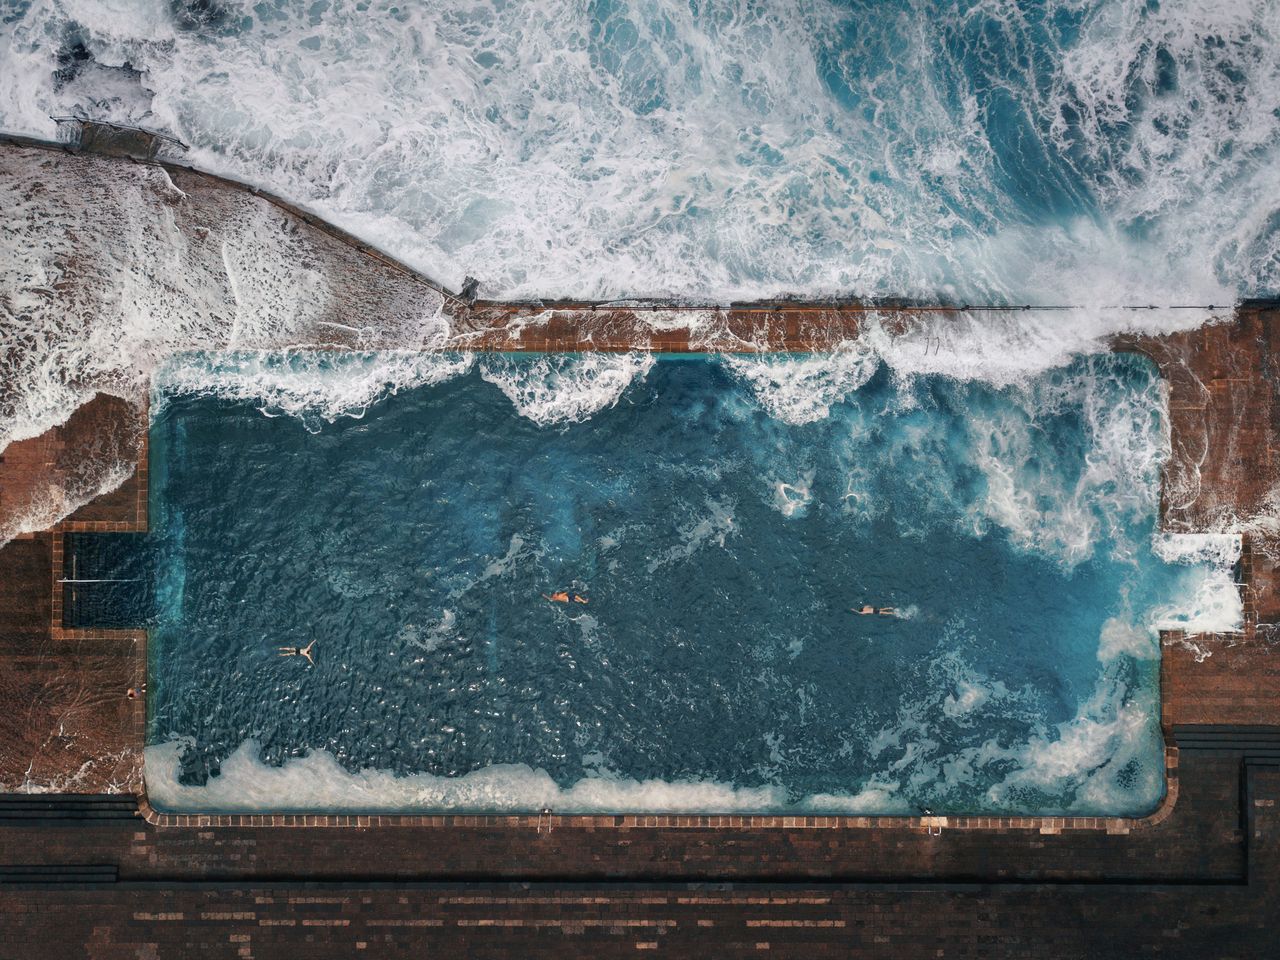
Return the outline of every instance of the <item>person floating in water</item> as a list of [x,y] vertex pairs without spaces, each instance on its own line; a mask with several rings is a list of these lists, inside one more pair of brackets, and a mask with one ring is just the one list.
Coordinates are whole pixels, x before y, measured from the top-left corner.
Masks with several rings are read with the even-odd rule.
[[566,591],[560,591],[549,595],[544,593],[541,596],[548,601],[558,603],[569,603],[572,596],[572,601],[581,604],[589,604],[588,599],[576,593],[571,594]]
[[279,655],[283,657],[294,656],[301,656],[307,659],[310,664],[314,667],[315,663],[311,651],[317,641],[313,639],[306,647],[284,646],[279,647]]
[[896,615],[896,608],[890,606],[877,608],[870,605],[864,605],[860,608],[851,608],[851,611],[859,615],[872,615],[877,614],[887,616],[891,616]]
[[851,612],[861,615],[871,615],[877,611],[873,606],[865,605],[860,608],[855,609],[851,608]]

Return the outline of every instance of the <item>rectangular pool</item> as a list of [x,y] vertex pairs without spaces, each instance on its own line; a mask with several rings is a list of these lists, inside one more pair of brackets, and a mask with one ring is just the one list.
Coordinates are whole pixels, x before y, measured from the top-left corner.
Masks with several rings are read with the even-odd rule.
[[157,617],[151,627],[147,782],[151,803],[163,811],[571,812],[1040,813],[1142,815],[1164,795],[1157,629],[1234,616],[1229,560],[1156,533],[1159,471],[1167,446],[1162,385],[1150,363],[1129,355],[1091,357],[1017,387],[893,376],[871,356],[758,357],[265,355],[183,355],[156,379],[150,450]]

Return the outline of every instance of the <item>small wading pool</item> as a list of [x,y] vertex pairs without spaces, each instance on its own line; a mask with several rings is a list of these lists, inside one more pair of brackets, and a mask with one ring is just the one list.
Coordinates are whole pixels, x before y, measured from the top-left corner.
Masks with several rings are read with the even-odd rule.
[[[1012,389],[931,377],[898,382],[871,357],[407,356],[400,355],[183,355],[157,377],[150,448],[157,619],[152,623],[146,784],[158,810],[216,812],[268,811],[847,812],[996,812],[1143,815],[1164,795],[1156,629],[1237,616],[1227,555],[1155,533],[1160,464],[1167,446],[1162,386],[1150,364],[1134,356],[1096,356]],[[277,651],[313,643],[314,664]],[[856,615],[862,605],[893,608],[893,614]],[[543,600],[562,590],[590,602]]]

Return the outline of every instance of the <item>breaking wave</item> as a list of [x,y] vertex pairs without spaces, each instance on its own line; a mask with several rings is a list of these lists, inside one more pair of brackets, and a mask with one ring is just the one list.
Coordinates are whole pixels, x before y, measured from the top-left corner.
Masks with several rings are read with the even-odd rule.
[[1280,66],[1274,56],[1280,10],[1267,0],[1154,4],[1129,0],[1044,0],[944,7],[919,1],[819,0],[761,4],[548,0],[518,5],[468,0],[412,8],[389,0],[281,3],[262,8],[240,0],[183,3],[20,0],[0,25],[0,127],[50,137],[50,116],[78,112],[160,128],[191,144],[192,162],[290,196],[452,285],[471,272],[496,296],[673,294],[726,300],[798,292],[1076,302],[1083,292],[1104,302],[1222,303],[1238,294],[1279,290]]
[[593,353],[574,355],[548,355],[534,359],[488,357],[481,364],[481,377],[500,388],[521,415],[542,426],[560,423],[578,423],[590,418],[594,413],[616,404],[633,380],[644,378],[656,360],[651,353],[632,352],[623,354]]
[[362,417],[377,401],[404,390],[441,383],[467,372],[474,362],[473,355],[416,351],[333,355],[322,353],[230,353],[214,355],[207,364],[194,364],[180,358],[161,367],[154,376],[152,416],[159,416],[168,397],[202,395],[253,403],[265,414],[298,416],[312,433],[341,417]]
[[874,354],[860,344],[843,344],[830,354],[800,357],[726,355],[724,363],[747,386],[758,401],[771,415],[784,422],[794,424],[810,423],[828,417],[831,407],[865,384],[875,372],[878,362]]
[[[1115,332],[1194,328],[1220,310],[1115,310],[1115,304],[1219,304],[1280,291],[1280,66],[1271,54],[1280,31],[1280,9],[1270,2],[1150,4],[1127,0],[1050,0],[925,10],[917,0],[633,5],[612,0],[542,0],[532,5],[459,0],[411,10],[390,1],[276,4],[17,0],[0,24],[0,129],[53,138],[50,116],[78,113],[162,129],[189,143],[191,164],[279,192],[453,287],[472,272],[493,297],[670,295],[714,302],[787,294],[1077,305],[1071,312],[965,312],[902,329],[875,324],[834,357],[731,361],[771,415],[794,423],[817,420],[881,363],[903,377],[932,373],[1013,386],[1105,346]],[[161,169],[86,160],[53,173],[48,160],[15,160],[8,147],[0,171],[0,202],[10,226],[0,236],[0,446],[48,431],[98,391],[144,403],[152,374],[174,351],[275,350],[313,346],[412,351],[450,337],[437,297],[393,285],[353,299],[352,262],[248,194],[193,201]],[[637,356],[548,362],[542,371],[485,362],[484,373],[538,424],[577,422],[616,402],[646,364]],[[263,408],[326,420],[349,408],[297,382],[286,389],[263,385]],[[689,320],[660,312],[644,318],[657,332]],[[106,467],[83,491],[106,490],[120,475]],[[238,373],[227,392],[258,389]]]

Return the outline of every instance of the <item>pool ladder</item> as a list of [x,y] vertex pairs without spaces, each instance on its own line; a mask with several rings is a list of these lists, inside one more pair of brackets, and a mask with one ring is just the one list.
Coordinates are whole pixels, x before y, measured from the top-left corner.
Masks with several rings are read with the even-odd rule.
[[545,816],[546,824],[546,831],[549,836],[552,830],[552,823],[553,811],[548,807],[544,807],[538,814],[536,832],[541,835],[543,827],[543,819]]

